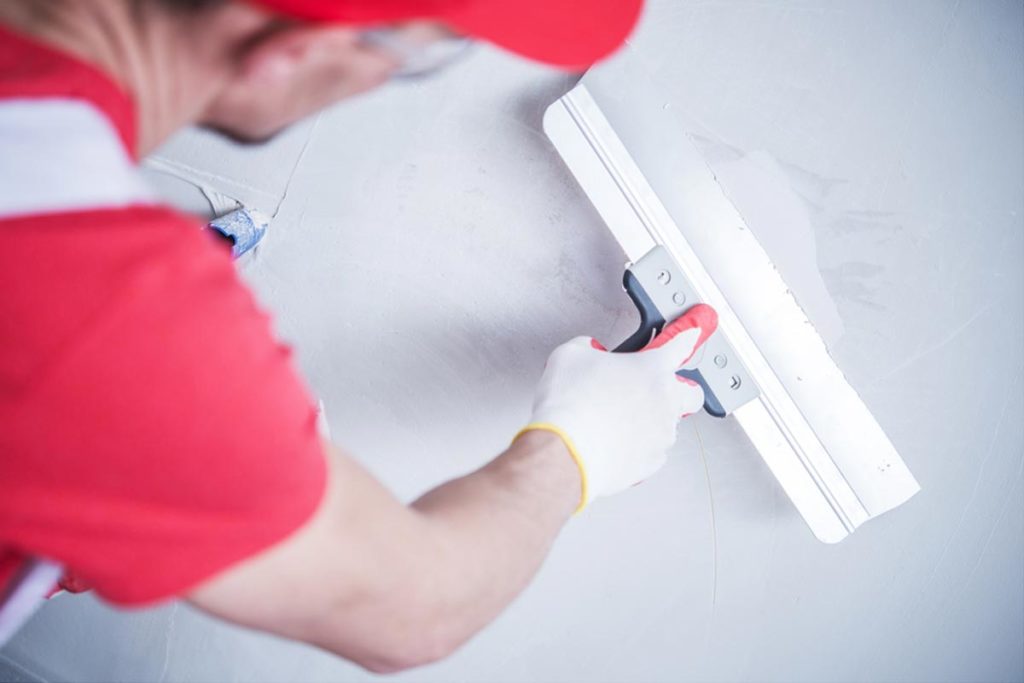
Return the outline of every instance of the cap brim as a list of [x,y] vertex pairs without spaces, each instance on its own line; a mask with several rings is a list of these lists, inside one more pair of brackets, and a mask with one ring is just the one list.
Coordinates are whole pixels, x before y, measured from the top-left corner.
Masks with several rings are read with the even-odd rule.
[[480,38],[528,58],[569,70],[583,70],[609,55],[622,45],[638,22],[644,0],[482,0],[462,3],[446,12],[444,18],[455,28],[469,35]]

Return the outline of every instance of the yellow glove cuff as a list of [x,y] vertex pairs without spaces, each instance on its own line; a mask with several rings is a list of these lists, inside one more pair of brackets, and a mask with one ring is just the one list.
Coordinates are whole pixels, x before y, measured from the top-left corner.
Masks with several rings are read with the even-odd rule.
[[579,504],[573,515],[578,515],[586,506],[588,498],[588,481],[585,467],[581,458],[571,438],[561,428],[549,423],[531,423],[519,431],[514,438],[513,442],[526,432],[535,430],[540,431],[546,431],[557,435],[563,442],[576,465],[579,471],[581,480],[581,496]]

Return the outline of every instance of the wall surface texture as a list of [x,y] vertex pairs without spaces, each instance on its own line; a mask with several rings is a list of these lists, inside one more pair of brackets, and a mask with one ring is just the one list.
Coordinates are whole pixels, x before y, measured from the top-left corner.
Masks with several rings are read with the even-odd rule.
[[[653,2],[630,50],[663,89],[667,105],[682,110],[725,186],[749,187],[751,172],[786,194],[820,278],[813,311],[841,368],[878,418],[924,488],[913,500],[834,547],[816,542],[735,424],[702,416],[682,424],[676,454],[662,475],[573,519],[535,582],[507,613],[448,661],[396,677],[404,681],[596,681],[779,680],[827,681],[1024,680],[1024,270],[1024,6],[1018,1],[942,0],[730,2],[662,0]],[[552,347],[578,333],[615,343],[632,331],[636,318],[619,286],[624,257],[539,129],[544,107],[570,88],[574,80],[485,49],[432,81],[396,86],[321,114],[264,150],[238,150],[205,134],[186,132],[161,152],[155,166],[277,214],[265,244],[241,267],[291,343],[312,389],[323,398],[334,436],[404,499],[482,463],[502,449],[527,416],[534,384]],[[371,681],[358,668],[312,649],[221,625],[180,604],[126,615],[87,597],[52,600],[0,654],[24,680],[115,681]]]

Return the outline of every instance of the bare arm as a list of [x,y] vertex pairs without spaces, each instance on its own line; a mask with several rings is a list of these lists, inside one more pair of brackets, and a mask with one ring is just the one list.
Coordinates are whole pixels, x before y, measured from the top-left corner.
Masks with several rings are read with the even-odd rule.
[[555,536],[580,500],[580,473],[560,439],[545,432],[527,432],[497,459],[478,471],[434,489],[408,507],[400,503],[355,461],[325,444],[331,467],[328,489],[319,510],[307,524],[286,541],[208,581],[188,596],[200,608],[231,621],[317,645],[377,672],[392,671],[427,663],[447,655],[488,623],[526,586],[546,555]]
[[437,488],[406,508],[352,460],[328,448],[332,466],[328,492],[315,517],[289,540],[198,588],[191,597],[199,606],[226,619],[319,645],[375,671],[393,671],[444,657],[495,617],[532,577],[562,525],[579,502],[623,490],[653,474],[662,465],[674,440],[679,415],[698,411],[705,400],[698,385],[680,380],[674,373],[714,331],[718,318],[711,308],[699,304],[665,328],[642,353],[608,354],[589,337],[576,338],[552,352],[538,387],[530,429],[505,452],[481,470]]

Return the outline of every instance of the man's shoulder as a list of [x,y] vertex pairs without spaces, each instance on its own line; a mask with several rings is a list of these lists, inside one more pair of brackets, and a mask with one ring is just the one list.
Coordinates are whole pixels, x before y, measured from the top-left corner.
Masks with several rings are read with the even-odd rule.
[[[96,333],[117,324],[128,328],[128,319],[145,311],[173,311],[182,326],[201,312],[202,297],[239,297],[245,294],[233,271],[226,248],[200,229],[200,221],[163,206],[152,205],[65,212],[41,213],[0,219],[0,321],[0,384],[8,389],[40,379],[40,373],[62,356],[66,356]],[[192,300],[184,304],[182,296]]]

